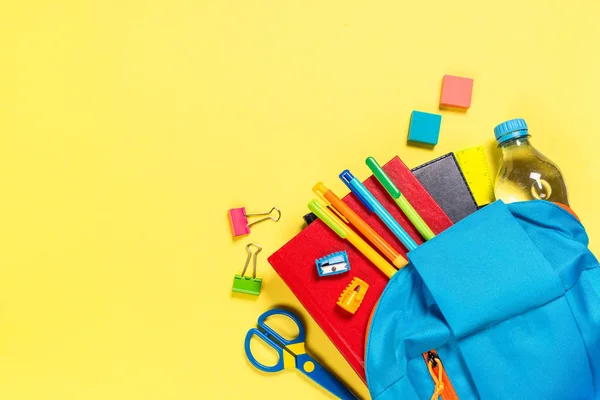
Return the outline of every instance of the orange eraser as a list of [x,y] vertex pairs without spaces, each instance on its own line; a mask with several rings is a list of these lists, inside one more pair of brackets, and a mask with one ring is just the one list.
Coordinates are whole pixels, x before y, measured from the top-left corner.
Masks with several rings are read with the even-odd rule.
[[444,75],[442,85],[440,100],[440,108],[455,108],[465,110],[469,108],[471,104],[473,85],[473,79],[449,75]]

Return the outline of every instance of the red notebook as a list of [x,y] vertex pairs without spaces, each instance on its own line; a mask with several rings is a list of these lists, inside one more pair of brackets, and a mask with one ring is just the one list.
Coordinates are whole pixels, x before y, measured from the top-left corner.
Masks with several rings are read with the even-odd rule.
[[[358,374],[365,382],[364,357],[366,331],[371,312],[388,282],[388,278],[372,264],[347,241],[342,239],[323,223],[319,220],[311,224],[270,257],[268,261]],[[425,221],[436,234],[451,226],[452,222],[399,158],[395,157],[383,167],[388,175]],[[373,176],[363,183],[418,244],[424,242],[417,231]],[[406,249],[374,214],[369,212],[354,195],[350,194],[342,199],[392,246],[402,254],[406,254]],[[361,306],[353,316],[335,303],[353,277],[358,277],[370,285]],[[314,260],[341,250],[347,250],[351,270],[347,273],[325,277],[319,277]]]

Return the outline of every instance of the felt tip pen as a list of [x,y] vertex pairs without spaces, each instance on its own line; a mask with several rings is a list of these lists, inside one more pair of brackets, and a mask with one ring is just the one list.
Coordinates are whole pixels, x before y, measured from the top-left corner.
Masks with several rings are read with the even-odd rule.
[[365,162],[376,178],[394,200],[402,211],[407,217],[423,237],[426,241],[432,238],[436,235],[429,227],[393,182],[373,157],[368,157]]
[[385,274],[389,279],[397,270],[372,248],[359,236],[353,231],[328,209],[322,205],[315,199],[308,204],[308,208],[340,237],[347,240],[360,252]]
[[368,190],[360,181],[353,176],[349,170],[345,170],[340,174],[340,178],[357,197],[371,212],[374,212],[403,244],[409,251],[413,250],[417,248],[417,244],[371,193]]
[[407,264],[407,260],[376,232],[358,215],[331,190],[326,187],[321,181],[313,187],[313,191],[325,204],[330,210],[339,215],[342,219],[347,221],[354,227],[374,246],[387,258],[390,260],[395,267],[400,268]]

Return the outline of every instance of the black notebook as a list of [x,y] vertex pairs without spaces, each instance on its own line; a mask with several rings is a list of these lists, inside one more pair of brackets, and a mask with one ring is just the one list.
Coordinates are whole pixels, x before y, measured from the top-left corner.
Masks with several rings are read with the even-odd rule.
[[478,207],[471,191],[463,175],[456,159],[453,153],[449,153],[445,155],[412,169],[414,175],[430,194],[452,221],[455,223],[478,210]]

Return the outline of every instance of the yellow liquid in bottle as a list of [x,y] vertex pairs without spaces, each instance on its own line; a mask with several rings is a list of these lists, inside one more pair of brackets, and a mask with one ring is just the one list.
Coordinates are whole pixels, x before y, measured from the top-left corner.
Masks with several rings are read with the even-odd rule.
[[513,140],[502,144],[503,157],[496,180],[495,191],[496,198],[502,200],[506,203],[538,199],[561,203],[568,206],[567,190],[560,169],[551,161],[531,146],[526,137]]

